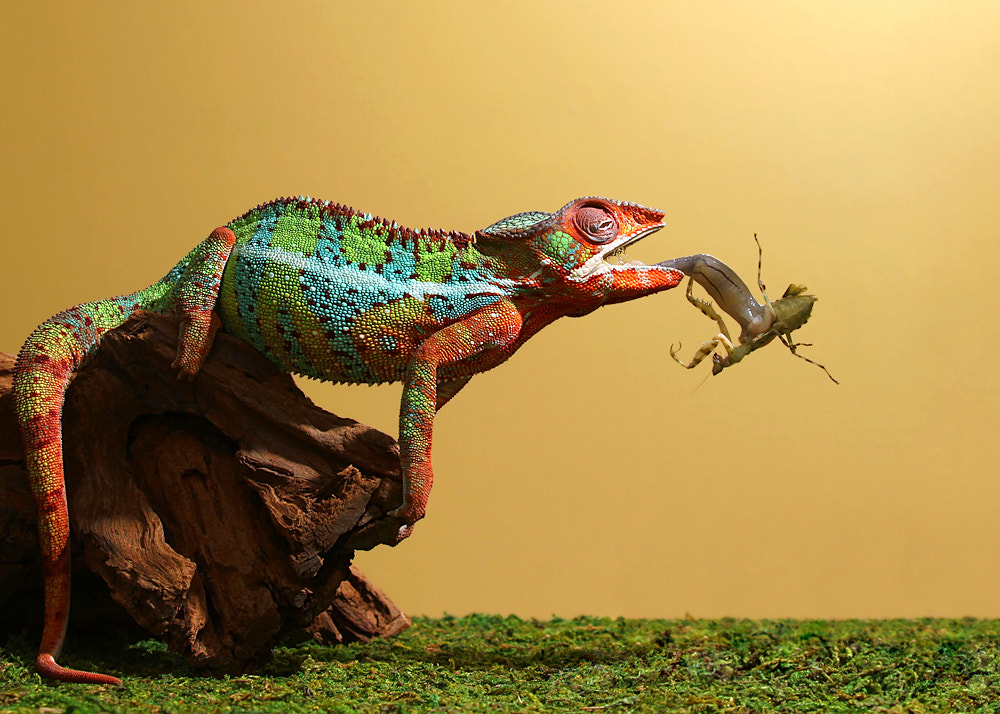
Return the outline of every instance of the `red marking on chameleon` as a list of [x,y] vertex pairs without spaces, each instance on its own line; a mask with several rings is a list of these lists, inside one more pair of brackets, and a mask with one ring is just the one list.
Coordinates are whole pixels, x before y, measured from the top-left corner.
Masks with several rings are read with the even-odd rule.
[[[47,515],[50,515],[54,513],[58,513],[62,508],[61,504],[53,502],[49,504],[43,505],[38,507],[40,513]],[[64,492],[61,490],[52,495],[60,495]]]

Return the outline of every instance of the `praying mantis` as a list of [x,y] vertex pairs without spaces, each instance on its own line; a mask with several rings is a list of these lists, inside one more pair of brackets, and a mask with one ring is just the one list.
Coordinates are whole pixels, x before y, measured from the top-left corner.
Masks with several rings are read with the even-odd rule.
[[[761,277],[762,249],[755,233],[758,250],[758,284],[764,299],[764,304],[758,303],[745,284],[733,270],[713,256],[700,254],[664,261],[658,265],[679,270],[689,276],[686,298],[705,315],[716,322],[721,331],[711,340],[703,343],[690,362],[686,363],[676,356],[682,345],[670,349],[671,358],[688,369],[695,367],[711,353],[713,362],[712,375],[719,374],[722,370],[739,362],[746,356],[777,338],[796,356],[822,369],[834,383],[840,384],[824,366],[798,353],[797,349],[812,343],[794,343],[790,333],[806,324],[817,297],[806,293],[805,285],[790,284],[780,299],[771,302]],[[742,326],[738,346],[734,344],[724,321],[711,303],[694,296],[692,290],[694,282],[698,282],[721,308]],[[716,352],[720,344],[725,349],[725,357]]]

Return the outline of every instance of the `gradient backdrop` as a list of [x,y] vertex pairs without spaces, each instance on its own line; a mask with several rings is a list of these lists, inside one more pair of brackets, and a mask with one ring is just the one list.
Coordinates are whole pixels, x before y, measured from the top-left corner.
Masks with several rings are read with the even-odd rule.
[[[775,295],[789,282],[805,282],[820,298],[810,324],[797,335],[843,384],[775,346],[701,384],[709,370],[683,371],[667,355],[673,341],[689,354],[714,326],[685,302],[682,289],[551,326],[500,369],[479,377],[440,415],[435,433],[437,482],[426,518],[406,544],[358,556],[361,567],[410,614],[488,612],[543,617],[562,615],[810,617],[1000,616],[1000,550],[997,409],[1000,399],[997,277],[1000,219],[1000,2],[538,2],[4,3],[0,6],[0,241],[0,349],[14,353],[35,324],[70,304],[135,290],[154,281],[215,227],[273,196],[305,194],[336,200],[411,225],[473,230],[517,211],[556,209],[572,198],[596,193],[664,208],[669,226],[630,253],[647,262],[698,252],[714,253],[752,281],[756,270],[755,231],[764,245],[764,277]],[[399,389],[308,384],[307,392],[324,407],[395,433]]]

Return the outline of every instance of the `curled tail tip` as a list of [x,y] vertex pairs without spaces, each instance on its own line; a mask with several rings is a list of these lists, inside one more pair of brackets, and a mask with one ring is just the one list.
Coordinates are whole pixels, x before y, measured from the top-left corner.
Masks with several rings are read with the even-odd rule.
[[63,682],[73,683],[106,684],[121,686],[121,680],[115,677],[98,673],[65,668],[57,663],[51,654],[41,652],[36,659],[36,671],[45,678]]

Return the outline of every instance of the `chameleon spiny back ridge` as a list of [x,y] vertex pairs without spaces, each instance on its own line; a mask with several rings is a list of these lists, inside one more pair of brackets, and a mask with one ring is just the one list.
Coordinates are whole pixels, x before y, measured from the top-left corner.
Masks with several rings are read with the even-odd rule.
[[195,379],[220,328],[248,343],[285,370],[326,380],[354,383],[402,382],[399,437],[404,502],[388,515],[398,522],[397,541],[407,537],[424,512],[433,481],[431,446],[435,413],[467,384],[472,376],[501,364],[535,333],[561,316],[583,316],[603,305],[635,299],[674,287],[684,274],[661,265],[612,265],[603,259],[663,226],[663,213],[636,204],[595,197],[576,199],[554,213],[535,211],[515,214],[471,235],[455,231],[413,230],[330,202],[301,197],[280,199],[260,205],[214,231],[153,286],[128,295],[82,304],[46,320],[25,342],[15,365],[14,395],[26,466],[36,503],[45,582],[45,624],[35,668],[45,677],[63,681],[119,684],[114,676],[65,668],[56,663],[64,639],[69,605],[69,520],[64,483],[61,421],[65,392],[75,372],[96,352],[103,336],[139,308],[173,316],[179,321],[178,353],[173,365],[182,378]]
[[354,220],[365,230],[376,228],[380,235],[386,235],[391,242],[412,243],[418,236],[440,242],[467,243],[474,240],[469,234],[457,230],[446,231],[434,229],[412,229],[369,213],[363,213],[343,204],[304,196],[298,197],[282,197],[260,204],[242,214],[227,225],[231,226],[258,219],[268,215],[281,215],[290,208],[307,215],[317,215],[324,219],[332,220],[342,225],[345,221]]
[[227,225],[235,233],[235,245],[219,296],[219,311],[227,330],[248,342],[285,370],[316,378],[349,383],[378,383],[402,380],[411,353],[422,339],[449,321],[500,298],[503,293],[470,235],[455,231],[414,230],[340,205],[308,199],[284,198],[259,206]]

